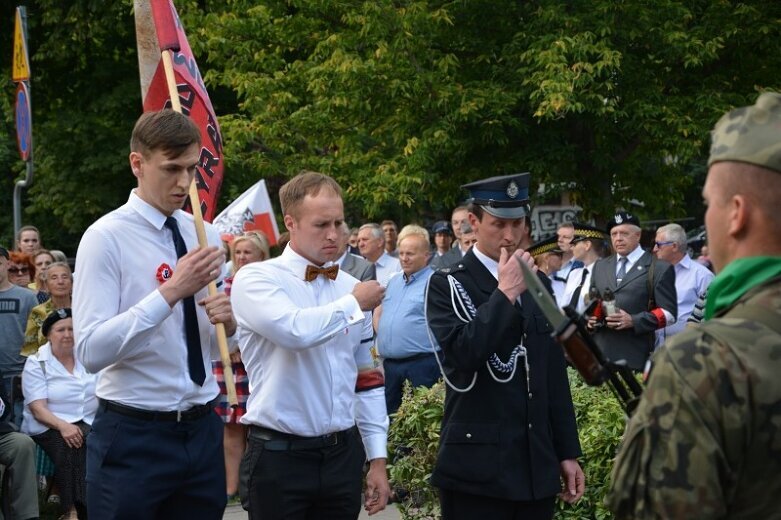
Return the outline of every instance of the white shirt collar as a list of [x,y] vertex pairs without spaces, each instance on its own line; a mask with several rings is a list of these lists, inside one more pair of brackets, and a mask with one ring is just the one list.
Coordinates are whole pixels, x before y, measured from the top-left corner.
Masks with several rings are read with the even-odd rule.
[[[633,251],[629,253],[626,257],[628,261],[627,269],[629,269],[629,266],[634,265],[642,256],[645,252],[642,247],[638,243],[638,245]],[[623,255],[617,254],[617,263]]]
[[[149,222],[156,229],[161,230],[165,223],[167,217],[158,210],[139,197],[136,192],[136,189],[133,189],[128,200],[128,205],[135,211],[145,220]],[[177,210],[172,216],[176,217],[176,213],[182,210]]]
[[494,278],[498,280],[498,262],[489,257],[480,251],[478,242],[478,244],[473,245],[472,249],[475,255],[482,264],[487,268]]
[[[314,263],[295,252],[289,244],[288,244],[283,252],[280,256],[284,259],[284,263],[293,274],[300,279],[304,279],[307,266],[314,265]],[[329,267],[335,263],[332,261],[328,261],[321,267]]]
[[389,255],[385,250],[382,255],[378,258],[375,264],[380,267],[386,267],[388,264],[389,260],[393,259],[393,257]]

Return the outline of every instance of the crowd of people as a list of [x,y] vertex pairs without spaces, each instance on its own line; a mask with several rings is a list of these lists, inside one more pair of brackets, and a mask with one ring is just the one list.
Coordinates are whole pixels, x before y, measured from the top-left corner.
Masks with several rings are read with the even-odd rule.
[[[286,229],[276,256],[262,231],[222,238],[207,225],[208,247],[199,247],[191,216],[181,210],[198,158],[200,132],[187,117],[169,110],[143,114],[132,131],[130,165],[138,183],[126,204],[92,224],[79,244],[75,277],[62,253],[45,250],[33,225],[20,229],[15,250],[0,249],[0,416],[0,462],[10,474],[7,503],[14,518],[38,518],[37,475],[52,477],[48,494],[58,497],[63,518],[220,518],[228,500],[239,499],[251,518],[356,518],[361,507],[373,515],[397,495],[387,476],[387,430],[402,400],[404,383],[428,387],[443,379],[446,387],[440,449],[430,482],[439,489],[443,519],[552,518],[557,498],[574,504],[586,487],[564,352],[554,343],[552,326],[524,273],[534,272],[558,307],[582,313],[605,361],[652,376],[618,460],[610,503],[621,517],[665,516],[686,510],[719,514],[746,505],[740,473],[706,472],[708,479],[694,484],[694,471],[656,441],[669,436],[701,466],[710,453],[725,467],[740,468],[743,460],[739,447],[715,437],[706,445],[655,419],[674,401],[687,414],[679,429],[708,422],[712,434],[724,420],[743,446],[753,446],[746,462],[757,465],[768,450],[750,443],[738,415],[723,418],[714,409],[748,407],[754,385],[732,370],[744,366],[759,382],[778,361],[778,234],[758,237],[772,219],[762,188],[778,191],[778,142],[767,149],[740,136],[764,133],[766,118],[781,122],[781,96],[765,94],[751,110],[763,116],[744,119],[745,131],[717,125],[706,192],[708,231],[717,230],[709,254],[693,260],[684,228],[672,222],[652,230],[643,246],[643,226],[633,211],[617,210],[604,227],[581,221],[561,222],[555,235],[531,243],[529,173],[482,179],[464,186],[469,199],[452,211],[451,220],[402,226],[390,220],[351,227],[345,222],[341,186],[325,174],[304,171],[282,186],[279,196]],[[719,326],[719,316],[739,318],[744,335],[760,332],[769,348],[758,365],[739,336]],[[213,324],[225,326],[238,403],[231,404]],[[763,440],[779,412],[757,406],[739,417],[759,417],[753,427]],[[712,361],[702,348],[715,350],[729,367],[714,383],[701,370]],[[687,486],[696,486],[707,502],[679,498]],[[778,395],[768,391],[758,401],[777,404]],[[205,290],[210,281],[221,287],[215,295]],[[711,265],[732,275],[715,278]],[[688,370],[701,386],[681,375]]]

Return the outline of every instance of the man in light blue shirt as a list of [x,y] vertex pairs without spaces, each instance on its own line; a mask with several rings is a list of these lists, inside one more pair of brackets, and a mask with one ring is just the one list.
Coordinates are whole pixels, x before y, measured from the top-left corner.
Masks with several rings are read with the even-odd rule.
[[434,348],[429,336],[424,307],[425,293],[428,280],[433,271],[428,265],[430,253],[428,232],[420,226],[408,225],[403,228],[399,236],[398,247],[402,273],[390,278],[381,307],[375,310],[375,322],[377,329],[377,342],[379,354],[383,359],[383,366],[385,373],[385,396],[388,414],[394,414],[401,404],[403,385],[408,379],[413,387],[423,386],[430,387],[440,378],[440,371]]
[[686,233],[679,224],[669,224],[658,228],[656,235],[653,251],[657,258],[667,261],[674,266],[678,308],[678,314],[676,322],[656,331],[657,336],[656,347],[661,346],[667,338],[684,330],[698,299],[704,295],[714,276],[713,272],[698,262],[692,260],[687,251]]

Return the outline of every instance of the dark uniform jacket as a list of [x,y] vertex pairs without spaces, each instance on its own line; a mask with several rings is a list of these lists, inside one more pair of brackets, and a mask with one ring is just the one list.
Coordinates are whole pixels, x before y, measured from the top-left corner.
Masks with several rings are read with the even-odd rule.
[[[459,388],[467,388],[476,379],[470,391],[458,392],[447,386],[439,453],[431,483],[440,488],[511,500],[535,500],[553,496],[560,491],[560,461],[581,456],[562,348],[549,337],[553,329],[528,293],[521,295],[522,305],[513,304],[497,288],[497,281],[470,249],[459,264],[436,273],[430,279],[427,300],[428,323],[444,354],[443,364],[447,378]],[[522,339],[528,354],[528,386],[524,358],[517,358],[514,376],[506,383],[498,382],[489,372],[487,362],[496,366],[495,354],[502,363],[510,361],[511,354]],[[461,319],[468,310],[453,301],[449,275],[458,281],[471,300],[476,317],[467,323]],[[494,374],[502,380],[510,375],[494,370]]]
[[617,254],[598,260],[595,264],[591,279],[591,287],[596,287],[601,296],[608,287],[614,293],[617,307],[631,314],[634,328],[624,330],[617,330],[604,327],[595,332],[594,339],[609,361],[625,360],[627,365],[634,370],[642,370],[653,348],[655,340],[655,331],[659,324],[655,315],[648,307],[650,295],[648,290],[649,282],[648,274],[650,265],[654,261],[653,289],[655,301],[655,309],[666,309],[673,317],[677,316],[677,296],[675,286],[675,272],[670,263],[655,259],[651,253],[645,252],[626,274],[619,285],[616,284]]

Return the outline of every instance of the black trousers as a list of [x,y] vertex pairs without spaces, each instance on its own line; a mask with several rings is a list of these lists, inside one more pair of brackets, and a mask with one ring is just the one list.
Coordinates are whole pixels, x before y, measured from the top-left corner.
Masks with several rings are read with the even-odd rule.
[[358,518],[361,507],[363,468],[365,456],[360,435],[355,427],[343,433],[338,444],[321,447],[309,447],[317,442],[288,440],[295,437],[266,430],[262,439],[256,427],[250,427],[247,449],[242,460],[240,470],[240,492],[243,504],[251,520],[345,520]]
[[555,497],[551,497],[534,501],[513,501],[484,496],[474,495],[451,490],[439,489],[443,520],[471,520],[483,518],[493,520],[552,520],[554,513]]

